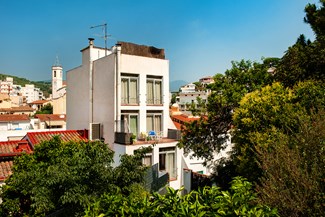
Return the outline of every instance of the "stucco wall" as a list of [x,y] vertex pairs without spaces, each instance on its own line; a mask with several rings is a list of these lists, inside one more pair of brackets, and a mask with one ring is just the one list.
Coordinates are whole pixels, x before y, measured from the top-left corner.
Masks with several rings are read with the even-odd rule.
[[89,64],[87,65],[83,65],[79,67],[67,72],[67,130],[76,129],[88,129],[89,127],[88,118],[89,120]]

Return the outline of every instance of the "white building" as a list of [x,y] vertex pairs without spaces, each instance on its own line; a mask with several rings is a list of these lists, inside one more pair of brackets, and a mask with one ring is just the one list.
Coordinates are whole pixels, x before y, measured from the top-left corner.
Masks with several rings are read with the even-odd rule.
[[206,103],[207,101],[208,96],[211,94],[211,90],[208,89],[200,91],[196,91],[195,88],[196,87],[195,84],[191,83],[186,85],[185,85],[179,89],[181,90],[176,98],[176,102],[179,106],[179,110],[182,111],[187,111],[191,105],[191,104],[195,104],[197,107],[198,102],[198,100],[197,102],[198,96],[202,101],[202,102]]
[[13,78],[11,77],[5,77],[7,78],[3,81],[0,81],[0,93],[2,93],[10,95],[11,92],[13,88]]
[[[159,171],[169,173],[171,187],[178,188],[182,185],[183,169],[188,167],[187,160],[183,155],[183,151],[176,147],[177,142],[176,138],[168,138],[176,128],[169,116],[169,62],[165,57],[164,50],[152,47],[123,42],[117,44],[107,51],[107,56],[105,56],[105,49],[93,46],[93,39],[89,40],[89,46],[82,50],[82,65],[67,72],[67,129],[90,129],[90,139],[103,138],[115,152],[115,162],[119,163],[119,154],[132,154],[141,147],[148,146],[153,142],[144,141],[151,133],[158,143],[153,147],[153,151],[143,160],[147,164],[159,164]],[[136,135],[137,141],[130,145],[130,133]],[[99,125],[101,130],[97,131]]]
[[23,87],[21,88],[22,96],[26,98],[26,102],[29,103],[34,102],[32,101],[42,100],[44,98],[43,93],[40,89],[35,87],[34,84],[26,84],[25,87]]

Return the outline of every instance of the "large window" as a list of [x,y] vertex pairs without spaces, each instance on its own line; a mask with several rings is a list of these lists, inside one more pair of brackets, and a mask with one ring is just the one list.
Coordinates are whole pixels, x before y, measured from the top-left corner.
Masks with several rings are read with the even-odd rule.
[[176,163],[176,158],[175,147],[169,147],[167,148],[159,148],[159,170],[168,172],[169,174],[170,179],[175,179],[177,178]]
[[121,118],[121,132],[133,133],[134,135],[138,135],[138,112],[136,111],[122,111]]
[[150,112],[150,110],[147,114],[146,122],[147,126],[147,132],[152,131],[158,132],[162,131],[162,113],[160,112]]
[[147,104],[158,105],[162,104],[162,79],[160,78],[152,78],[148,77],[147,80]]
[[136,76],[126,76],[126,75],[121,77],[121,103],[125,105],[137,105],[138,103],[138,77]]

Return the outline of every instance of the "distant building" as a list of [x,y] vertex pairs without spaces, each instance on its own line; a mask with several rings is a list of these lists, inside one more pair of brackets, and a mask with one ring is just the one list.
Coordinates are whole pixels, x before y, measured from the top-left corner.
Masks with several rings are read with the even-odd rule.
[[201,84],[205,85],[214,83],[214,80],[212,76],[205,76],[207,77],[200,78],[199,81]]
[[37,100],[41,100],[44,99],[44,96],[42,91],[38,88],[36,88],[34,84],[26,84],[25,87],[23,87],[21,88],[22,96],[25,97],[26,101],[26,103],[30,103]]
[[66,114],[66,83],[63,79],[63,69],[57,57],[56,62],[52,67],[52,88],[51,103],[53,107],[53,113],[56,114]]
[[179,92],[177,97],[176,98],[176,102],[179,106],[180,111],[188,111],[191,105],[194,104],[195,104],[196,107],[198,103],[198,100],[197,102],[198,97],[201,98],[202,102],[205,103],[207,102],[207,99],[210,94],[211,94],[211,90],[208,89],[200,91],[196,91],[196,85],[192,83],[190,83],[180,88],[181,91]]

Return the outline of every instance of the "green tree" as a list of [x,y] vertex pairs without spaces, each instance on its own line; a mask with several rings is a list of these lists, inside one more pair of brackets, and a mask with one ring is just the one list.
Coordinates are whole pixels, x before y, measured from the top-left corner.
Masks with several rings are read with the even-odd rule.
[[270,134],[272,138],[263,140],[263,145],[272,148],[257,147],[256,151],[259,161],[259,166],[263,169],[264,173],[257,188],[261,203],[269,205],[273,207],[277,207],[281,216],[322,216],[325,212],[325,161],[324,157],[325,153],[324,147],[325,135],[325,113],[323,109],[321,111],[306,118],[299,117],[299,132],[291,135],[286,135],[274,129]]
[[257,198],[252,189],[252,184],[242,178],[238,177],[232,181],[230,191],[222,191],[217,187],[206,187],[197,191],[193,191],[182,197],[179,190],[174,190],[168,187],[166,195],[160,195],[156,193],[149,195],[129,197],[124,197],[120,194],[110,195],[105,195],[86,210],[86,217],[95,216],[141,216],[145,217],[166,216],[182,216],[186,217],[191,216],[254,216],[278,216],[276,210],[264,205],[257,203]]
[[[110,194],[120,191],[126,194],[130,191],[129,188],[133,188],[133,184],[141,184],[141,172],[144,171],[144,167],[138,163],[136,157],[132,161],[132,157],[122,157],[128,160],[123,160],[120,166],[114,169],[111,165],[113,161],[113,151],[108,148],[108,145],[100,142],[72,142],[64,143],[58,137],[54,137],[51,141],[46,141],[35,147],[34,153],[30,155],[24,155],[18,158],[15,158],[13,174],[6,181],[6,185],[3,187],[1,195],[3,202],[0,206],[1,216],[43,216],[53,213],[60,216],[81,216],[86,207],[91,204],[104,193]],[[121,182],[123,178],[128,181]],[[140,174],[133,175],[138,172]]]
[[45,105],[40,109],[42,110],[37,111],[36,114],[53,114],[53,106],[49,103]]

